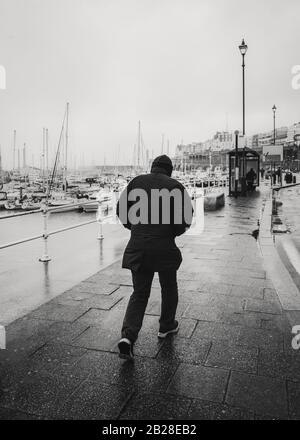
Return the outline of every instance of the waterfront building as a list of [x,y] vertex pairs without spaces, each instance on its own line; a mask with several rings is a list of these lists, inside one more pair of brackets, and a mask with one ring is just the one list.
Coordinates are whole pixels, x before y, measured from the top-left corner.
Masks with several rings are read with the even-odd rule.
[[[177,170],[191,170],[204,169],[211,166],[217,166],[226,167],[228,164],[226,158],[226,153],[234,148],[234,133],[226,131],[217,131],[213,137],[202,142],[197,142],[177,145],[174,160],[175,166]],[[276,151],[272,152],[272,146],[274,146],[274,131],[272,130],[247,136],[244,139],[243,145],[254,150],[262,155],[262,163],[269,164],[271,160],[278,165],[283,161],[282,165],[299,169],[300,157],[300,153],[295,141],[295,135],[300,135],[300,121],[288,127],[286,126],[276,128],[275,133],[275,143]],[[241,146],[241,138],[238,145]]]
[[217,131],[213,137],[203,142],[196,142],[189,144],[181,144],[177,145],[174,159],[175,169],[180,170],[185,170],[189,171],[201,169],[205,169],[211,166],[216,167],[214,166],[226,167],[228,162],[226,153],[233,148],[233,140],[234,136],[233,133],[226,131]]
[[295,135],[300,135],[300,122],[297,122],[288,128],[287,137],[286,142],[287,140],[287,144],[294,144],[295,140]]

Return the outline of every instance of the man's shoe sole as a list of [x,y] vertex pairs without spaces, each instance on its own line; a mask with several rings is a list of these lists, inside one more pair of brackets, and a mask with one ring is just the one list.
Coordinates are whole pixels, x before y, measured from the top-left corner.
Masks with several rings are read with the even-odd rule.
[[132,360],[134,357],[131,351],[131,346],[127,343],[123,341],[121,341],[118,343],[119,353],[119,358],[127,360]]
[[162,339],[166,338],[169,334],[173,334],[178,332],[179,328],[179,324],[178,323],[177,327],[172,330],[162,333],[164,332],[158,332],[158,337]]

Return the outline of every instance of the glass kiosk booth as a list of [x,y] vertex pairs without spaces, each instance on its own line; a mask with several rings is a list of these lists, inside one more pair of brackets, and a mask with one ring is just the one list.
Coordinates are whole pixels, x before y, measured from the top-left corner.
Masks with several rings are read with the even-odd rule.
[[[237,152],[238,158],[238,162],[237,166],[238,170],[238,176],[237,194],[245,196],[247,195],[247,192],[255,190],[256,187],[259,186],[260,176],[260,156],[258,152],[247,147],[242,148],[238,148]],[[229,157],[229,195],[235,195],[236,166],[236,148],[228,153]]]

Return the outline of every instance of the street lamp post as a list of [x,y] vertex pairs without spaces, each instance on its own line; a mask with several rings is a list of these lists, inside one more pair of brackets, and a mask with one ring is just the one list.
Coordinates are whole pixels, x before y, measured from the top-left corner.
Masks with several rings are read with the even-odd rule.
[[235,198],[239,197],[238,196],[238,184],[239,176],[238,157],[238,142],[239,132],[237,129],[235,132],[235,185],[234,190]]
[[245,60],[244,62],[245,57],[248,47],[245,43],[244,39],[243,39],[241,44],[239,47],[240,52],[242,56],[242,69],[243,87],[243,136],[245,136]]
[[275,103],[272,108],[273,112],[273,142],[274,146],[276,142],[276,113],[277,107],[276,109]]
[[299,173],[299,155],[300,139],[300,134],[296,134],[295,136],[294,134],[294,140],[297,147],[297,170]]

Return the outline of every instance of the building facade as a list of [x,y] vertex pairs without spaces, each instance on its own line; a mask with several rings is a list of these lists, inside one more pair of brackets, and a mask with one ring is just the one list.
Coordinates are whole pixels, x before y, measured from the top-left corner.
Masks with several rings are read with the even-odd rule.
[[[210,166],[219,166],[224,168],[228,166],[227,153],[234,148],[235,137],[233,132],[223,131],[217,131],[213,137],[203,142],[198,142],[182,145],[177,145],[174,161],[176,169],[184,169],[191,170],[204,169]],[[268,166],[273,156],[276,163],[289,168],[300,169],[300,146],[297,145],[297,134],[300,139],[300,121],[290,126],[278,127],[275,131],[275,147],[282,147],[283,154],[278,156],[276,148],[276,154],[272,155],[272,145],[274,145],[274,130],[256,134],[243,138],[243,145],[256,151],[262,155],[262,162]],[[241,138],[239,144],[241,145]]]
[[213,137],[203,142],[194,143],[183,145],[184,144],[177,145],[174,161],[175,167],[178,170],[190,170],[205,169],[211,166],[219,166],[223,168],[227,166],[227,152],[233,148],[233,133],[225,131],[217,131]]

